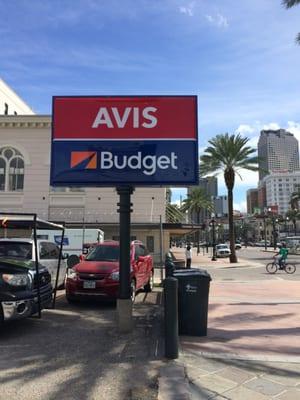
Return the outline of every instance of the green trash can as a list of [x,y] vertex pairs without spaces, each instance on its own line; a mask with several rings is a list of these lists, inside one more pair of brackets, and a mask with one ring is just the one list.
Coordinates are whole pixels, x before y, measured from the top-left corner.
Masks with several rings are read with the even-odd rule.
[[173,275],[178,281],[178,325],[179,335],[203,336],[207,335],[208,303],[209,297],[209,290],[211,277],[206,270],[194,268],[186,269],[176,270]]

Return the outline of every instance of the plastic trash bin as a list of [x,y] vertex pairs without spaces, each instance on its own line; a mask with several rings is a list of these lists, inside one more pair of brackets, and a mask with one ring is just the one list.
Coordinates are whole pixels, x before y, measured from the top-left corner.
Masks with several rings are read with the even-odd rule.
[[194,268],[186,269],[176,270],[173,275],[178,281],[178,323],[179,335],[206,336],[207,332],[208,305],[210,281],[211,281],[211,277],[206,270]]

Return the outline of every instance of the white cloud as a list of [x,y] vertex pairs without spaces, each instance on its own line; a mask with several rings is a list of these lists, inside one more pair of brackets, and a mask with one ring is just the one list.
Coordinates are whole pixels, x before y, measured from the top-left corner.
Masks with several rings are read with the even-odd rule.
[[280,129],[280,125],[279,124],[275,122],[271,122],[271,123],[263,125],[262,129],[267,130],[276,130]]
[[194,12],[195,2],[192,2],[187,5],[188,6],[183,6],[179,7],[179,10],[180,12],[189,16],[192,17],[194,16]]
[[[250,171],[245,169],[241,169],[243,170],[238,171],[239,175],[237,173],[235,176],[235,189],[238,187],[245,186],[249,187],[250,186],[257,187],[258,179],[258,172]],[[226,187],[224,179],[223,174],[218,175],[218,184],[221,190],[227,190]],[[241,178],[239,176],[240,174]]]
[[228,21],[226,17],[219,13],[218,12],[215,16],[211,15],[206,15],[206,17],[207,21],[213,25],[214,25],[220,28],[228,28],[229,26],[229,25]]
[[247,205],[246,201],[242,201],[238,203],[234,203],[233,206],[234,210],[236,210],[242,212],[246,212],[247,210]]
[[285,129],[291,133],[295,135],[296,139],[300,142],[300,122],[288,121],[286,125],[285,124],[281,125],[276,122],[272,122],[264,124],[260,121],[256,121],[252,124],[240,124],[238,128],[235,130],[235,134],[240,133],[241,135],[249,138],[248,144],[249,146],[257,148],[257,144],[259,139],[259,135],[261,130],[274,130]]
[[259,141],[259,136],[255,136],[255,137],[250,138],[248,142],[247,141],[247,146],[249,146],[257,149],[258,139]]
[[249,125],[243,124],[242,124],[236,129],[235,133],[240,133],[242,135],[250,134],[254,132],[255,131],[254,127]]

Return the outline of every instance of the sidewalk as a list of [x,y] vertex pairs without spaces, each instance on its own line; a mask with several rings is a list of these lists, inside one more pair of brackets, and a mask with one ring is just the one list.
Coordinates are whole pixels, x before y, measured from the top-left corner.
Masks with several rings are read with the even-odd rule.
[[[236,282],[212,281],[210,288],[208,323],[208,333],[207,337],[180,336],[180,355],[178,360],[171,361],[162,369],[159,384],[159,400],[187,399],[192,400],[203,399],[262,400],[266,399],[295,400],[300,398],[300,281],[287,281],[267,280],[268,281]],[[220,259],[212,262],[205,253],[197,256],[193,255],[194,266],[200,266],[209,272],[214,268],[230,268],[229,260]],[[254,267],[258,264],[240,259],[235,268]],[[182,258],[184,249],[177,249],[176,256]]]

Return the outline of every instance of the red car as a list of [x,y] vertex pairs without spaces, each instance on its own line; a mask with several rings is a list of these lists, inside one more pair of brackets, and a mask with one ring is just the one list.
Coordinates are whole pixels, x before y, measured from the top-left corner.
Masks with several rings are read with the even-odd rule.
[[[67,300],[71,302],[78,299],[90,298],[105,299],[115,299],[118,297],[119,281],[119,258],[120,250],[118,241],[105,241],[92,249],[85,259],[68,270],[66,281],[66,294]],[[134,301],[137,290],[142,289],[149,292],[153,289],[153,279],[154,273],[152,257],[142,242],[138,241],[133,241],[130,245],[131,285],[131,295],[132,301]]]

